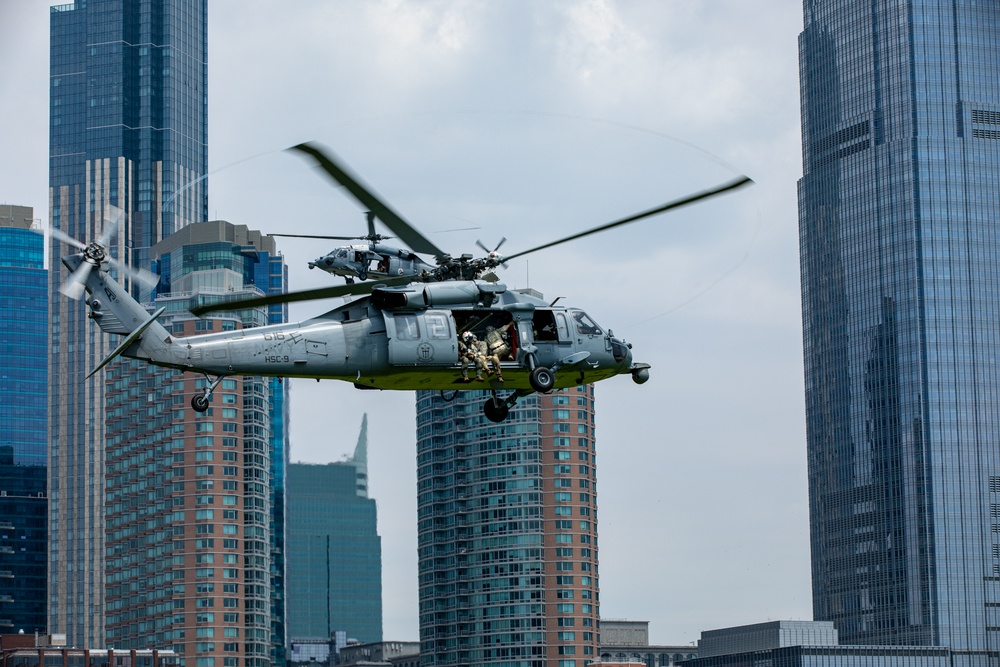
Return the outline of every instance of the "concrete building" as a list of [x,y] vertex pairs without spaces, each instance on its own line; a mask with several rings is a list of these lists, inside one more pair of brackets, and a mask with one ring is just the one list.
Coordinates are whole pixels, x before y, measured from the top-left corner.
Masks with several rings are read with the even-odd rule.
[[421,665],[503,665],[509,667],[581,667],[597,657],[599,605],[594,387],[590,385],[521,399],[503,424],[486,421],[481,407],[489,393],[463,390],[448,403],[438,392],[417,392],[418,525]]
[[339,656],[340,660],[339,664],[345,667],[349,667],[357,665],[383,665],[389,667],[419,667],[420,649],[420,642],[383,641],[374,643],[358,644],[350,644],[341,649]]
[[380,642],[382,638],[382,575],[381,540],[377,532],[377,508],[375,500],[368,497],[367,446],[367,415],[364,415],[353,456],[342,462],[323,464],[291,463],[288,468],[288,577],[288,635],[295,639],[328,638],[336,631],[344,631],[347,638],[365,643]]
[[[119,225],[109,253],[130,265],[150,268],[150,247],[179,228],[207,219],[207,76],[207,0],[92,0],[50,7],[50,55],[49,206],[51,227],[86,242],[98,238],[105,224]],[[49,478],[51,547],[49,554],[49,631],[66,633],[70,645],[102,647],[105,641],[104,446],[105,381],[102,373],[87,380],[87,375],[112,349],[109,338],[88,320],[84,305],[56,293],[65,275],[58,259],[66,249],[56,242],[50,250],[51,321]],[[125,212],[117,222],[111,206]]]
[[692,645],[653,645],[649,643],[648,621],[640,621],[601,619],[600,665],[636,664],[648,667],[670,667],[699,656],[699,649]]
[[48,411],[48,273],[43,264],[43,239],[34,221],[32,207],[0,205],[0,323],[0,369],[0,439],[0,632],[45,632],[47,625],[46,609],[48,500],[46,478]]
[[834,622],[842,643],[943,646],[995,656],[1000,644],[1000,378],[993,370],[1000,346],[1000,281],[996,280],[1000,241],[996,225],[1000,154],[1000,13],[993,2],[805,0],[800,52],[803,165],[799,202],[814,618]]
[[20,633],[0,635],[0,667],[175,667],[180,663],[173,651],[162,649],[152,649],[121,651],[67,647],[65,635],[53,635]]

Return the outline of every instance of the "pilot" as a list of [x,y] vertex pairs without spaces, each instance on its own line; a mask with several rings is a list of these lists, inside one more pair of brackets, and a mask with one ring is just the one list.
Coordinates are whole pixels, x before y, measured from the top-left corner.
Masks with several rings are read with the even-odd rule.
[[476,370],[476,381],[484,382],[483,371],[487,370],[484,356],[485,345],[479,341],[472,331],[465,331],[459,338],[459,353],[461,361],[461,373],[463,382],[471,382],[468,373],[468,367],[470,363],[474,363]]
[[488,325],[485,340],[487,349],[486,360],[492,364],[499,381],[503,381],[500,364],[501,358],[505,359],[509,359],[511,354],[511,349],[504,337],[504,333],[514,326],[514,321],[512,321],[498,329]]

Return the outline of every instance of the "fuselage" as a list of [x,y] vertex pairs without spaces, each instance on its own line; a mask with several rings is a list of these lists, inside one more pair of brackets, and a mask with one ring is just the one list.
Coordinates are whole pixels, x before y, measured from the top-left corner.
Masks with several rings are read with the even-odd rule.
[[[465,385],[462,370],[471,363],[460,358],[459,337],[469,331],[482,341],[493,340],[498,347],[486,346],[472,368],[489,376],[487,362],[493,362],[490,389],[531,390],[530,370],[541,367],[552,370],[555,388],[572,387],[628,372],[643,382],[637,374],[646,365],[633,365],[630,346],[601,329],[582,309],[551,306],[531,294],[508,291],[503,284],[479,280],[414,283],[400,287],[376,287],[370,295],[356,299],[318,317],[304,321],[184,337],[173,336],[156,319],[160,311],[151,315],[99,266],[85,280],[91,317],[107,332],[127,336],[114,353],[159,365],[214,376],[275,376],[345,380],[360,388],[408,390],[473,388],[486,385]],[[82,254],[62,258],[72,272],[86,260]]]
[[[345,380],[364,388],[383,389],[451,389],[463,387],[458,337],[466,329],[485,335],[486,327],[511,321],[508,311],[488,308],[468,308],[383,311],[373,306],[368,296],[307,321],[173,339],[166,355],[144,356],[141,345],[125,352],[125,356],[139,356],[155,364],[216,375],[261,375]],[[536,364],[550,367],[571,355],[586,351],[586,358],[556,376],[556,387],[570,387],[629,372],[632,357],[627,345],[608,335],[591,323],[582,326],[576,318],[587,316],[576,309],[548,308],[534,310],[531,319],[516,324],[513,341],[534,337]],[[501,362],[504,389],[529,389],[529,369],[520,362],[517,344]]]

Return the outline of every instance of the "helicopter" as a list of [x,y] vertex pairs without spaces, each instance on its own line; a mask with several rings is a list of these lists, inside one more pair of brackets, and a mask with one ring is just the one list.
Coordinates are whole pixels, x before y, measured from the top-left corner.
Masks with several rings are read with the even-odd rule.
[[274,233],[269,235],[276,237],[339,240],[366,240],[368,244],[355,244],[339,247],[308,263],[308,269],[318,268],[331,274],[345,277],[347,284],[352,284],[356,278],[361,280],[407,276],[417,276],[434,270],[434,265],[427,263],[412,251],[380,243],[381,241],[395,238],[377,233],[374,228],[375,214],[369,210],[366,215],[368,226],[368,235],[359,237]]
[[108,255],[105,237],[87,244],[60,235],[60,239],[82,251],[61,258],[70,273],[68,296],[86,290],[89,315],[103,331],[124,336],[116,348],[91,372],[92,376],[119,355],[206,376],[206,388],[192,398],[191,407],[200,413],[208,410],[215,388],[228,376],[269,376],[343,380],[360,389],[403,390],[438,390],[445,400],[453,400],[459,390],[469,388],[461,363],[462,339],[469,333],[487,341],[504,332],[503,358],[497,357],[494,374],[474,388],[491,392],[482,408],[488,421],[503,422],[520,397],[591,383],[626,373],[639,385],[649,380],[649,364],[633,361],[631,345],[598,325],[582,308],[546,302],[530,290],[509,290],[492,271],[507,260],[725,193],[752,182],[746,175],[722,185],[550,243],[504,257],[493,251],[478,259],[466,254],[454,259],[435,246],[380,199],[329,152],[313,144],[301,144],[293,148],[314,156],[319,166],[406,243],[434,254],[438,265],[419,274],[246,299],[225,300],[191,309],[192,314],[239,310],[271,304],[341,297],[357,297],[305,321],[176,338],[158,320],[165,308],[149,312],[107,272],[120,267]]

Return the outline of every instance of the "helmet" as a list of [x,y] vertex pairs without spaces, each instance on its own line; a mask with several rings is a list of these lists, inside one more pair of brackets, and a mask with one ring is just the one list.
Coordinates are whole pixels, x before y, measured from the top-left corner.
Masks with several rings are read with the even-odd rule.
[[471,330],[466,330],[462,335],[463,339],[468,341],[469,340],[475,339],[475,335],[474,334]]

